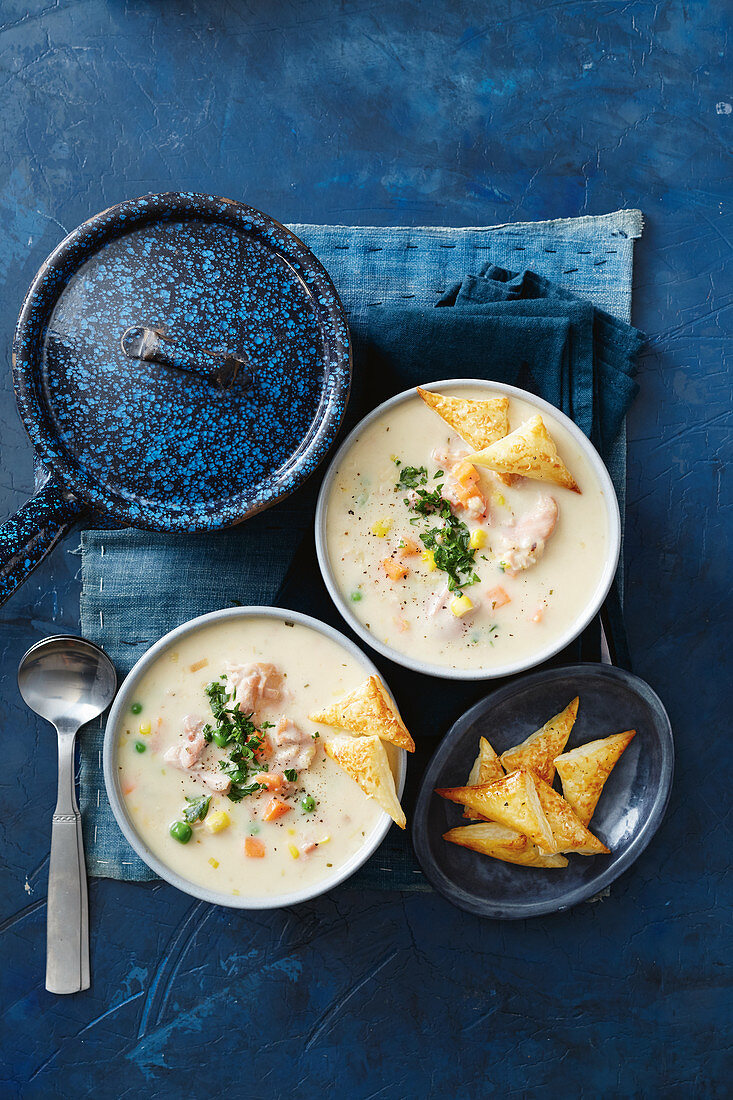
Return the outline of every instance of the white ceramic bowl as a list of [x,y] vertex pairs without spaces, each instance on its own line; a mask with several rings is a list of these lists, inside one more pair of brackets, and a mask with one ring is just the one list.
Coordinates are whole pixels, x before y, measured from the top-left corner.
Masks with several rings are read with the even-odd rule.
[[341,614],[353,631],[375,650],[399,665],[435,677],[458,680],[478,680],[498,678],[516,674],[539,665],[559,652],[581,633],[599,611],[608,593],[617,568],[621,539],[620,514],[614,487],[604,463],[595,448],[572,420],[548,402],[520,388],[479,379],[450,379],[427,384],[423,388],[442,392],[480,388],[491,394],[518,398],[542,413],[550,414],[565,428],[578,444],[592,468],[602,488],[606,505],[608,528],[607,554],[596,588],[583,611],[566,631],[554,641],[541,648],[530,658],[488,668],[457,669],[429,663],[412,657],[381,641],[370,632],[358,618],[336,582],[329,558],[326,531],[328,502],[336,471],[358,435],[385,412],[415,398],[416,391],[413,387],[384,402],[363,419],[344,441],[333,459],[322,484],[316,510],[315,535],[318,560],[324,581],[333,600]]
[[[188,894],[214,904],[243,909],[259,909],[280,908],[300,903],[321,895],[350,877],[378,848],[392,824],[391,818],[383,811],[371,832],[365,838],[362,846],[346,863],[335,869],[319,882],[302,889],[271,897],[223,894],[205,888],[175,873],[152,852],[134,828],[126,809],[119,785],[116,761],[118,739],[125,715],[135,698],[140,680],[157,658],[168,649],[178,644],[182,638],[216,622],[224,620],[268,617],[309,627],[340,645],[365,669],[365,675],[377,674],[377,669],[355,644],[333,628],[309,616],[277,608],[250,606],[225,609],[198,617],[173,630],[156,643],[140,658],[126,678],[112,706],[106,723],[103,753],[104,778],[109,801],[116,820],[127,840],[138,855],[158,876]],[[406,752],[398,749],[397,794],[401,797],[404,787],[406,772]]]

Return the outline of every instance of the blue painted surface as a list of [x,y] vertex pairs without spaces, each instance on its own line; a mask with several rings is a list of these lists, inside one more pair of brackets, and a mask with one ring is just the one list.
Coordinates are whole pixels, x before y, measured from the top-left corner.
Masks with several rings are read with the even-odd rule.
[[107,205],[145,191],[181,188],[238,197],[284,221],[480,224],[641,206],[648,223],[637,253],[634,322],[651,335],[631,416],[627,541],[627,617],[634,667],[663,697],[676,733],[678,771],[669,814],[654,842],[603,902],[537,921],[505,925],[467,916],[438,897],[352,893],[346,888],[301,909],[251,918],[195,903],[165,886],[91,882],[93,988],[84,995],[59,1000],[43,991],[46,858],[55,781],[53,736],[26,713],[14,688],[14,667],[28,643],[78,623],[77,539],[66,540],[3,609],[0,709],[4,754],[0,837],[5,868],[1,904],[5,1095],[182,1096],[197,1091],[267,1098],[327,1089],[356,1098],[512,1094],[724,1096],[730,1050],[726,995],[730,950],[725,889],[727,772],[715,763],[727,751],[729,702],[719,631],[730,612],[726,544],[730,539],[730,501],[721,485],[724,443],[730,438],[730,398],[724,350],[731,231],[724,180],[733,113],[727,91],[724,14],[720,4],[617,0],[543,5],[527,0],[355,3],[189,0],[180,4],[5,0],[0,11],[1,116],[0,339],[3,343],[0,508],[10,514],[32,489],[32,455],[12,400],[8,353],[22,297],[40,263],[67,231]]

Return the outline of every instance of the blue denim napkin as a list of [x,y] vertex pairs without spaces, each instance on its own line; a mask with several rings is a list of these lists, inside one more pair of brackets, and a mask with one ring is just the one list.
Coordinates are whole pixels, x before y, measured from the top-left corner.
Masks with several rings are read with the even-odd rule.
[[[623,417],[635,393],[634,362],[642,337],[627,323],[633,239],[642,229],[636,211],[601,218],[486,230],[371,230],[330,227],[293,227],[325,263],[349,311],[355,354],[354,388],[344,431],[383,399],[416,383],[454,376],[482,377],[519,385],[538,393],[570,414],[601,450],[621,492],[625,468]],[[87,531],[82,538],[82,632],[106,649],[123,675],[154,640],[191,617],[232,604],[272,604],[310,613],[349,634],[326,594],[315,559],[311,529],[319,476],[286,501],[227,533],[185,538],[131,530]],[[410,763],[405,803],[408,820],[419,778],[437,740],[461,712],[486,693],[486,685],[437,682],[402,669],[368,651],[395,693],[420,749]],[[155,877],[125,844],[108,807],[101,772],[102,726],[96,722],[82,737],[81,795],[89,872],[100,876],[139,880]],[[400,889],[424,887],[407,837],[392,829],[381,849],[349,883]],[[492,259],[517,258],[550,275],[562,264],[563,284],[526,268],[519,275],[486,260],[485,242],[490,241]],[[587,637],[560,658],[577,660],[595,641]],[[617,310],[615,317],[599,304]]]

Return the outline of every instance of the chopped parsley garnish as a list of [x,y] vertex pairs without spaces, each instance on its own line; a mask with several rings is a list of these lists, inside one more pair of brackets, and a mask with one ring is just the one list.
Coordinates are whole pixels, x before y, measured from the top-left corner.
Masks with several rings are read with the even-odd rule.
[[[227,797],[235,803],[240,801],[245,797],[266,789],[264,785],[254,782],[248,784],[244,784],[240,782],[235,783],[234,779],[227,795]],[[235,772],[231,775],[239,774]]]
[[215,681],[208,684],[205,689],[214,718],[218,721],[222,719],[226,712],[230,697],[224,684]]
[[285,769],[284,774],[285,778],[290,782],[296,782],[298,777],[298,772],[294,769]]
[[266,789],[261,783],[251,781],[251,772],[259,773],[261,769],[256,758],[256,753],[264,743],[264,730],[273,725],[264,721],[259,728],[252,720],[252,714],[245,714],[239,708],[231,706],[234,700],[235,690],[228,694],[226,685],[215,681],[205,687],[215,724],[205,724],[203,731],[204,739],[222,748],[230,747],[229,756],[219,761],[219,768],[232,780],[227,798],[236,803],[244,797]]
[[432,527],[419,536],[426,549],[432,551],[435,565],[448,575],[448,587],[451,592],[473,584],[480,580],[475,570],[475,550],[469,546],[471,532],[467,526],[455,516],[448,501],[444,499],[439,486],[430,491],[417,487],[415,501],[404,498],[404,503],[419,515],[410,521],[413,525],[420,522],[420,517],[436,516],[442,521],[442,525]]
[[410,466],[406,466],[401,469],[400,473],[399,480],[395,487],[397,489],[414,489],[421,485],[425,485],[428,479],[427,470],[424,466],[418,467]]
[[435,527],[419,536],[427,550],[433,550],[434,560],[437,567],[447,573],[449,592],[477,583],[480,579],[475,570],[475,551],[469,546],[470,532],[466,525],[452,515],[444,527]]
[[198,797],[184,796],[188,804],[183,810],[183,816],[188,823],[191,823],[204,820],[208,812],[211,801],[211,795]]
[[449,503],[442,496],[440,487],[436,487],[431,491],[420,489],[417,490],[417,500],[413,503],[407,502],[419,515],[426,516],[433,514],[437,514],[444,518],[452,515]]

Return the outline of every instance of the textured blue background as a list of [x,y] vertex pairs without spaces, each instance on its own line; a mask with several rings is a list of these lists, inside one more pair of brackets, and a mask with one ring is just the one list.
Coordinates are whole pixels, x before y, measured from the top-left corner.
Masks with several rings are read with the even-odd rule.
[[655,842],[602,902],[524,924],[495,924],[464,916],[435,895],[357,894],[346,889],[296,910],[252,917],[198,904],[166,887],[92,881],[93,988],[81,996],[57,999],[43,990],[46,857],[54,789],[53,737],[26,714],[15,691],[15,663],[28,644],[49,632],[78,628],[77,537],[67,541],[0,613],[2,766],[0,836],[5,871],[0,903],[5,1095],[14,1096],[182,1097],[202,1092],[269,1099],[330,1089],[351,1099],[494,1094],[722,1096],[728,1092],[726,1010],[729,910],[723,879],[730,841],[723,841],[730,780],[717,761],[727,749],[729,694],[720,629],[729,613],[730,500],[722,491],[723,448],[731,417],[724,351],[731,232],[724,181],[733,117],[726,73],[724,5],[714,2],[456,0],[452,3],[195,0],[4,0],[0,6],[0,353],[0,509],[9,513],[32,488],[32,456],[14,408],[9,375],[10,338],[23,294],[38,265],[66,231],[105,206],[139,192],[185,188],[239,197],[287,222],[486,224],[640,206],[648,224],[637,251],[634,321],[652,336],[641,366],[642,391],[631,414],[627,552],[628,624],[635,668],[663,696],[677,734],[678,772],[670,813]]

